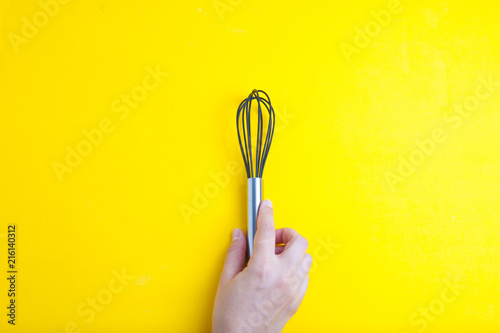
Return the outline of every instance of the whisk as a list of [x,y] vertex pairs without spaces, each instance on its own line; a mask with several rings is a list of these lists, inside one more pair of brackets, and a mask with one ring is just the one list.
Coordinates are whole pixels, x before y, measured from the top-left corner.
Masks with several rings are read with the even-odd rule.
[[[246,99],[242,101],[238,108],[236,120],[239,143],[245,166],[248,180],[248,227],[247,232],[249,258],[253,251],[253,244],[256,231],[258,210],[262,199],[262,177],[266,160],[269,152],[273,136],[275,124],[275,114],[269,97],[264,91],[254,89]],[[252,146],[251,106],[254,99],[257,103],[257,124],[255,145]],[[268,114],[267,121],[267,128],[264,127],[264,122],[263,107],[267,110]],[[255,148],[254,156],[252,156],[253,148]],[[265,133],[265,141],[262,140]],[[255,134],[255,127],[253,130]]]

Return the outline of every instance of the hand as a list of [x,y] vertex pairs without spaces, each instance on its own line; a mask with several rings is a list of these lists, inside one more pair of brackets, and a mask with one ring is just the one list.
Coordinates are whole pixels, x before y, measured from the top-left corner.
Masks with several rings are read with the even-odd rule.
[[248,264],[245,268],[246,240],[244,233],[239,229],[233,230],[233,239],[227,253],[223,270],[221,274],[214,306],[212,321],[212,333],[262,333],[281,332],[286,323],[297,311],[307,290],[309,278],[308,274],[312,263],[312,256],[306,252],[309,242],[296,231],[290,228],[284,228],[275,230],[273,212],[271,201],[266,200],[261,203],[257,220],[257,229],[254,241],[254,249]]

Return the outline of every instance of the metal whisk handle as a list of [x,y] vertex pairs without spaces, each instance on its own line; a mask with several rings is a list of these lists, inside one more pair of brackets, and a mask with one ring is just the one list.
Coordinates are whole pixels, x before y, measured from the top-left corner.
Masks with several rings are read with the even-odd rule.
[[248,226],[247,230],[248,248],[249,257],[252,256],[254,239],[256,231],[257,225],[257,217],[259,206],[262,200],[262,178],[248,178]]

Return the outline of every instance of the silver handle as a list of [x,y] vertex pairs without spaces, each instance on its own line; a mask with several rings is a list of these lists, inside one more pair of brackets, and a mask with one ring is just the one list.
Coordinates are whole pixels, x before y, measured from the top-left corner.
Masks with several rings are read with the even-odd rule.
[[248,226],[247,230],[248,248],[249,257],[252,256],[254,239],[256,231],[257,225],[257,217],[259,206],[262,200],[262,178],[249,178],[248,181]]

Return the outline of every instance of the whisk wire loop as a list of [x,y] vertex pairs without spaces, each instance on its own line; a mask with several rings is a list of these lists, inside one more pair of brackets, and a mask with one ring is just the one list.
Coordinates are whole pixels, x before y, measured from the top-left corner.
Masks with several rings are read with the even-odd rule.
[[[236,121],[237,125],[239,144],[246,168],[247,178],[262,178],[264,168],[270,148],[274,132],[275,124],[275,113],[268,95],[264,91],[254,89],[246,99],[241,102],[238,108]],[[252,101],[257,101],[257,132],[255,152],[255,159],[252,154],[251,110]],[[264,128],[264,122],[263,109],[267,109],[268,117],[267,132]],[[264,132],[266,137],[263,142]],[[266,96],[260,96],[261,93]]]

